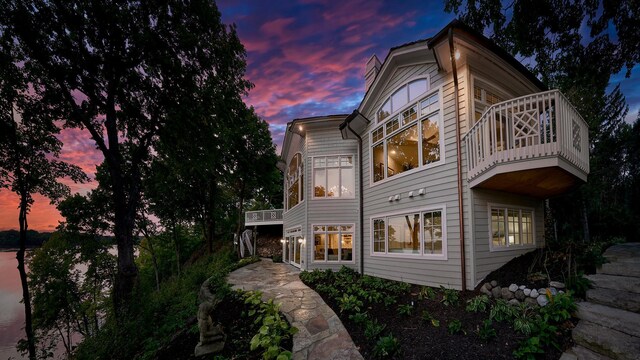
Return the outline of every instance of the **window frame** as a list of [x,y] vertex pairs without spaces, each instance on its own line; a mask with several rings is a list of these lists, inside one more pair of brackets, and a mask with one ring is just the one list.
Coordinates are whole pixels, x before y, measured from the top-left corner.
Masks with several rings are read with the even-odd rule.
[[[304,165],[305,161],[304,155],[298,150],[291,158],[287,164],[287,172],[284,177],[285,187],[284,199],[284,203],[285,213],[295,208],[304,202],[306,198],[304,195],[305,188],[304,183],[306,177],[304,173],[305,169]],[[293,206],[289,208],[289,189],[294,185],[297,180],[298,182],[298,202]],[[300,156],[300,161],[296,169],[296,173],[293,179],[289,178],[288,170],[292,160],[299,154]]]
[[478,76],[472,75],[469,100],[472,107],[469,113],[470,119],[470,129],[477,122],[475,118],[476,108],[476,101],[480,102],[485,108],[480,115],[481,117],[493,104],[486,103],[486,95],[481,97],[484,99],[478,100],[475,97],[475,90],[476,86],[480,87],[484,91],[485,95],[487,90],[498,96],[503,98],[502,102],[512,99],[517,96],[511,95],[501,87],[495,83]]
[[[445,204],[436,204],[431,206],[414,209],[410,209],[399,211],[374,215],[370,217],[369,250],[370,257],[413,259],[445,261],[448,260],[447,215],[447,208]],[[390,253],[388,242],[388,218],[401,215],[411,215],[419,212],[421,222],[420,223],[419,241],[420,243],[420,253],[416,254],[402,253]],[[425,213],[431,213],[437,211],[441,212],[442,240],[442,254],[426,254],[424,251],[424,225],[423,221]],[[384,219],[385,237],[384,244],[385,252],[374,252],[374,220]]]
[[[494,252],[513,251],[525,249],[532,249],[537,247],[536,226],[535,220],[536,222],[535,208],[524,206],[504,204],[494,203],[487,203],[488,233],[488,239],[490,252]],[[492,211],[493,209],[504,210],[505,212],[503,223],[505,231],[505,246],[494,246],[493,241],[493,230]],[[509,211],[518,211],[518,218],[520,245],[509,245],[508,237],[509,235]],[[522,211],[526,211],[531,213],[531,226],[532,244],[522,244],[524,232],[523,233]]]
[[[311,190],[312,188],[311,197],[312,200],[348,200],[348,199],[352,200],[356,198],[357,187],[356,180],[357,176],[356,175],[357,170],[356,163],[357,155],[345,153],[343,154],[321,155],[310,157],[311,171]],[[325,187],[325,196],[319,197],[315,195],[315,160],[318,158],[325,158],[325,166],[317,169],[324,169],[325,173],[325,186],[328,180],[327,169],[338,169],[339,186],[340,190],[339,196],[330,197],[326,195],[328,189]],[[352,190],[353,192],[353,196],[342,196],[341,192],[342,184],[342,168],[346,169],[351,168],[353,171],[353,182],[354,186]],[[338,157],[338,166],[327,167],[326,159],[331,157]],[[350,166],[341,166],[341,157],[351,157],[352,161]]]
[[[355,249],[356,241],[356,228],[355,223],[315,223],[311,224],[311,239],[312,243],[310,245],[312,249],[311,259],[312,263],[323,264],[336,264],[340,263],[347,264],[355,264],[356,253]],[[328,234],[333,232],[328,231],[328,226],[336,226],[339,228],[338,235],[339,239],[338,248],[338,260],[328,260]],[[350,232],[343,232],[346,234],[352,234],[352,260],[342,260],[342,233],[341,226],[351,226],[353,230]],[[315,234],[325,234],[324,253],[324,260],[315,260]],[[324,232],[315,232],[315,226],[324,226],[325,228]]]
[[[428,93],[432,90],[430,82],[430,75],[425,75],[423,76],[417,76],[410,79],[404,83],[394,89],[390,93],[376,110],[374,115],[375,119],[375,124],[378,125],[384,123],[392,117],[417,99],[423,97],[424,94]],[[416,95],[412,101],[411,96],[409,88],[410,84],[421,80],[425,80],[426,84],[426,89],[423,93]],[[406,103],[397,109],[393,109],[393,102],[392,97],[405,87],[407,94]],[[389,103],[390,113],[385,118],[381,119],[379,117],[380,112],[387,103]]]
[[[374,186],[385,183],[390,180],[398,178],[423,170],[442,165],[445,163],[446,151],[445,149],[443,107],[443,86],[434,87],[429,89],[418,97],[393,113],[386,117],[384,121],[378,123],[368,131],[369,141],[369,185]],[[383,150],[383,155],[385,167],[388,167],[388,144],[389,139],[413,126],[417,126],[418,138],[418,166],[412,169],[401,172],[389,177],[385,171],[385,177],[377,181],[374,181],[375,171],[373,148],[382,144]],[[431,163],[423,164],[424,160],[423,155],[423,136],[422,125],[423,121],[437,114],[438,118],[439,151],[440,159]],[[438,104],[437,109],[433,109],[422,116],[421,102],[432,97],[437,94]],[[401,114],[415,106],[417,115],[415,120],[402,124]],[[394,129],[390,132],[386,131],[390,123],[397,120],[399,126]],[[373,142],[374,133],[378,133],[382,129],[382,137]],[[404,84],[407,85],[417,79],[413,79]]]

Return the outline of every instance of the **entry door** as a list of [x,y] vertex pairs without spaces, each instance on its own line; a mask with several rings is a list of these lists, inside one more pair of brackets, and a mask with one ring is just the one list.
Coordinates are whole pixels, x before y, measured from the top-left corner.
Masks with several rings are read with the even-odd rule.
[[302,238],[300,229],[299,231],[291,232],[286,234],[283,252],[283,259],[287,262],[295,266],[300,267],[301,259]]

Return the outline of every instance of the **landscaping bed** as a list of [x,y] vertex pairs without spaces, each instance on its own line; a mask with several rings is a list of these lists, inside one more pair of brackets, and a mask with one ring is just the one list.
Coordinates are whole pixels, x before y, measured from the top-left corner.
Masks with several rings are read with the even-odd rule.
[[569,295],[560,294],[544,308],[508,305],[506,301],[492,299],[475,291],[462,293],[454,290],[424,287],[367,276],[361,276],[344,266],[339,272],[323,271],[303,272],[300,277],[306,284],[315,289],[338,315],[365,359],[385,358],[402,359],[422,359],[427,358],[450,359],[511,359],[515,357],[525,358],[558,359],[563,350],[571,346],[570,330],[573,326],[571,315],[576,307]]

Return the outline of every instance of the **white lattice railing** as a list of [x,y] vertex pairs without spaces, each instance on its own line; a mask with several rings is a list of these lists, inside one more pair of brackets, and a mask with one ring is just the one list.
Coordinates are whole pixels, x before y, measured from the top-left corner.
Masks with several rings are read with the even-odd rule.
[[498,164],[552,156],[560,156],[584,172],[589,173],[589,157],[588,126],[573,106],[559,90],[553,90],[520,97],[495,104],[488,109],[464,137],[467,152],[468,170],[468,177],[470,181],[492,167]]
[[272,210],[267,210],[251,211],[245,212],[245,224],[273,223],[282,223],[283,217],[283,209],[274,209]]

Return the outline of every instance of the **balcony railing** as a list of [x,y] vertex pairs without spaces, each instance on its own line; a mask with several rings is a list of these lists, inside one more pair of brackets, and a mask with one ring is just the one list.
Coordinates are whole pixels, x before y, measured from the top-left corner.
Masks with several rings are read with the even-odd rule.
[[585,174],[589,173],[589,157],[588,126],[573,106],[559,90],[553,90],[521,97],[495,104],[488,109],[464,137],[467,152],[468,168],[468,180],[471,181],[497,165],[555,156],[561,157]]
[[283,224],[283,209],[273,209],[270,210],[249,211],[245,213],[245,226],[264,225],[268,225]]

